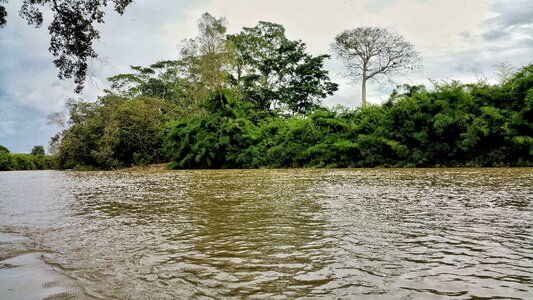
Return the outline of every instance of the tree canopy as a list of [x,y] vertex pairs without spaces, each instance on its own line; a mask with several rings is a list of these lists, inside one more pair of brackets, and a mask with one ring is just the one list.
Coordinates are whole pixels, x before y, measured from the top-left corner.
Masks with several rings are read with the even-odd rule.
[[34,146],[31,151],[31,154],[35,156],[40,156],[45,155],[45,150],[43,146],[41,145],[36,145],[38,146]]
[[53,161],[53,157],[45,154],[43,145],[35,146],[32,150],[32,154],[20,153],[12,153],[4,146],[0,145],[0,171],[25,170],[36,170],[51,169],[54,165]]
[[316,57],[306,53],[306,44],[300,41],[292,41],[286,38],[284,26],[268,22],[260,22],[255,27],[245,28],[240,33],[229,37],[235,50],[235,64],[231,78],[244,94],[246,99],[264,110],[275,109],[285,110],[291,112],[303,113],[308,112],[317,107],[320,100],[337,90],[337,84],[331,82],[327,71],[323,69],[324,60],[329,58],[329,55],[320,55]]
[[6,147],[2,145],[0,145],[0,152],[10,153],[9,149]]

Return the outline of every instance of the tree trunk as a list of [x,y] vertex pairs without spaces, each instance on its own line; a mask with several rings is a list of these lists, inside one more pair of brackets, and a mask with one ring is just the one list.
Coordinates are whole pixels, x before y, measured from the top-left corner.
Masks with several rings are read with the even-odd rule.
[[367,78],[364,78],[363,76],[362,83],[362,107],[365,108],[366,106],[366,84]]
[[366,106],[366,82],[368,78],[367,77],[367,61],[365,61],[363,62],[362,83],[362,107],[365,108]]

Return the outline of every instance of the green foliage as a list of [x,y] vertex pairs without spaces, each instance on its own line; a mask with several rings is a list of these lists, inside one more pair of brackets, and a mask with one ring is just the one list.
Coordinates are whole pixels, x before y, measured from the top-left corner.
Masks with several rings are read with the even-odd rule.
[[233,92],[226,90],[223,94],[223,102],[216,96],[206,103],[214,103],[209,108],[212,112],[208,116],[174,121],[170,126],[170,130],[165,141],[165,148],[168,156],[172,161],[170,167],[175,168],[235,168],[247,163],[247,157],[242,155],[241,150],[249,147],[252,133],[255,127],[247,117],[250,106],[236,98]]
[[164,123],[162,119],[158,117],[165,103],[157,98],[141,97],[122,103],[112,111],[109,117],[107,125],[104,130],[102,140],[100,145],[101,149],[97,156],[101,163],[110,162],[111,166],[123,164],[124,165],[141,165],[159,161],[161,159],[159,151],[164,132]]
[[63,169],[74,168],[101,168],[105,169],[161,162],[163,158],[161,150],[163,139],[166,133],[165,125],[174,114],[174,106],[160,99],[145,96],[141,96],[130,99],[108,94],[94,103],[72,101],[68,103],[70,118],[68,122],[71,126],[65,130],[54,140],[58,167]]
[[0,171],[27,170],[38,170],[51,169],[53,166],[53,160],[52,156],[44,155],[44,148],[41,146],[35,146],[32,151],[32,154],[11,153],[4,147],[0,145]]
[[[67,104],[69,119],[65,130],[52,138],[51,148],[56,155],[58,168],[113,168],[164,161],[166,155],[173,159],[175,167],[220,168],[261,165],[258,161],[249,158],[242,150],[252,145],[263,133],[255,128],[268,118],[278,118],[285,114],[308,113],[319,106],[320,100],[336,91],[337,85],[330,82],[327,72],[323,68],[323,62],[328,56],[311,56],[305,52],[305,43],[287,40],[282,25],[263,22],[253,28],[245,28],[241,34],[228,38],[226,34],[226,22],[224,18],[216,18],[205,12],[198,23],[198,37],[184,40],[180,52],[180,59],[175,61],[159,61],[147,67],[131,66],[132,73],[115,75],[109,78],[111,89],[96,102],[87,102],[70,100]],[[238,79],[231,80],[232,71],[235,67],[241,72]],[[166,136],[166,151],[161,151]],[[166,125],[173,120],[171,127]]]
[[300,41],[291,41],[285,37],[285,30],[282,25],[266,22],[260,22],[255,27],[243,29],[241,33],[229,37],[235,52],[235,62],[232,81],[242,91],[245,100],[253,103],[260,109],[265,110],[276,109],[293,113],[307,113],[318,107],[319,101],[337,90],[337,84],[330,82],[327,71],[323,69],[323,64],[328,55],[312,56],[306,53],[305,44]]
[[13,157],[13,155],[8,152],[2,151],[0,151],[0,171],[5,171],[14,170],[18,167],[16,167],[16,163]]
[[41,145],[37,145],[39,146],[34,146],[31,152],[32,155],[36,156],[40,156],[45,155],[45,151],[43,146]]
[[257,118],[257,106],[252,108],[243,105],[246,101],[233,97],[224,105],[215,105],[208,109],[209,116],[200,116],[191,121],[183,119],[173,123],[166,141],[168,156],[171,160],[170,168],[204,168],[363,167],[390,166],[403,167],[456,166],[533,166],[533,120],[531,116],[533,99],[533,66],[527,66],[501,85],[474,84],[465,85],[458,82],[436,83],[434,89],[429,90],[421,86],[405,86],[393,93],[387,102],[379,106],[372,105],[361,109],[335,111],[321,108],[304,115],[296,114],[290,117],[276,116]]
[[146,96],[159,98],[165,101],[177,104],[180,99],[184,97],[184,93],[183,89],[185,84],[184,79],[179,76],[179,69],[181,66],[181,61],[172,61],[160,61],[153,64],[148,67],[131,66],[133,73],[127,74],[119,74],[108,78],[111,84],[111,91],[107,92],[123,97],[130,98],[141,96]]
[[17,167],[17,170],[32,170],[36,169],[35,158],[35,156],[28,154],[15,153],[13,156],[15,162]]

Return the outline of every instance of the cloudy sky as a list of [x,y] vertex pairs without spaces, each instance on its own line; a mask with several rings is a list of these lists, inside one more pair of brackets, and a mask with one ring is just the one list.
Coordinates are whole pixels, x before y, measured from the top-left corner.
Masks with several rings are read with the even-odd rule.
[[[69,98],[81,98],[93,102],[107,85],[105,78],[119,73],[128,72],[130,65],[147,65],[159,60],[178,58],[178,48],[182,39],[195,37],[196,22],[204,11],[227,19],[229,33],[239,32],[242,27],[255,26],[260,19],[285,25],[287,36],[291,39],[300,39],[306,43],[310,52],[316,54],[330,53],[330,45],[335,35],[346,29],[362,26],[378,26],[388,28],[401,34],[419,50],[423,58],[423,71],[395,79],[399,83],[419,83],[430,85],[429,79],[474,81],[482,76],[495,81],[494,64],[505,61],[518,68],[533,62],[533,2],[529,0],[334,0],[327,1],[311,0],[209,0],[197,1],[175,0],[136,0],[121,17],[109,9],[105,24],[99,25],[101,39],[94,45],[101,58],[91,63],[90,72],[91,77],[82,96],[73,93],[74,84],[57,80],[57,71],[52,63],[53,57],[48,51],[49,37],[46,28],[51,16],[45,13],[45,25],[38,29],[28,26],[18,15],[20,1],[11,0],[7,6],[8,24],[0,32],[0,143],[14,152],[29,152],[34,145],[47,145],[51,136],[60,129],[47,123],[47,114],[64,110],[64,103]],[[360,87],[341,76],[344,71],[342,64],[334,58],[326,63],[332,79],[340,85],[339,91],[323,103],[330,105],[342,104],[353,107],[360,104]],[[368,96],[370,102],[379,103],[385,100],[392,87],[389,83],[371,84]]]

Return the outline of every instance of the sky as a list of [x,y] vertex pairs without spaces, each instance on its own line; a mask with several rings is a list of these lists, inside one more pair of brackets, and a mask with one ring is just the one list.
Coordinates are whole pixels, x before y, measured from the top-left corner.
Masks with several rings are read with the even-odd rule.
[[341,61],[335,58],[330,47],[335,36],[344,30],[364,26],[385,27],[402,35],[422,54],[422,71],[395,77],[395,83],[385,81],[370,84],[367,97],[369,102],[379,104],[386,100],[395,84],[423,84],[431,87],[431,80],[459,80],[471,83],[483,78],[495,83],[497,77],[493,66],[499,62],[506,62],[517,68],[533,63],[533,0],[331,0],[327,1],[311,0],[204,0],[198,1],[176,0],[135,0],[121,17],[111,9],[106,10],[105,24],[97,25],[102,37],[93,44],[100,58],[90,62],[89,79],[82,95],[75,94],[73,82],[58,80],[52,56],[48,51],[50,39],[46,25],[51,21],[51,14],[45,10],[44,26],[37,29],[28,25],[18,14],[20,1],[11,0],[7,5],[8,17],[6,27],[0,29],[0,145],[6,146],[11,152],[28,153],[36,145],[48,145],[50,137],[62,129],[47,122],[47,115],[64,110],[66,100],[71,98],[95,101],[108,85],[106,78],[116,74],[129,72],[131,65],[145,66],[164,59],[179,59],[178,50],[182,40],[195,37],[197,21],[205,11],[216,17],[226,17],[228,24],[228,33],[238,33],[242,28],[255,26],[260,20],[283,24],[288,38],[305,42],[310,53],[332,55],[325,65],[333,82],[339,83],[339,91],[324,100],[323,104],[333,106],[341,104],[352,108],[361,104],[360,85],[344,77],[345,70]]

